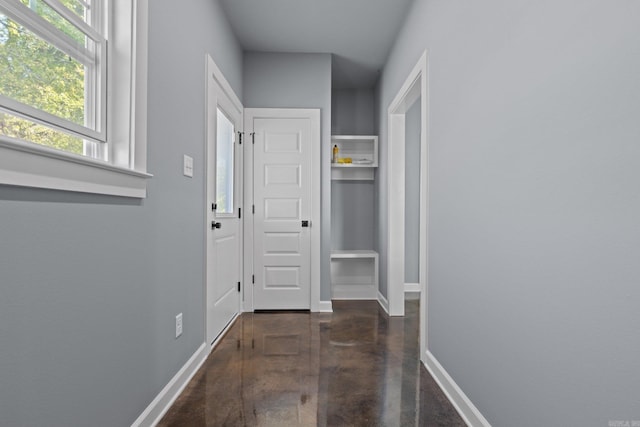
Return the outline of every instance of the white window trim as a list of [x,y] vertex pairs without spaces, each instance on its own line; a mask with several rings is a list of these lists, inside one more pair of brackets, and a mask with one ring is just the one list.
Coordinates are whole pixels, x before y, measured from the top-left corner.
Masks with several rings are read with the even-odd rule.
[[[153,175],[147,174],[147,52],[148,30],[148,0],[113,0],[109,2],[113,15],[119,17],[110,24],[109,45],[110,65],[117,62],[118,66],[110,69],[108,99],[108,153],[109,163],[0,135],[0,184],[139,198],[146,197],[147,180]],[[133,26],[123,30],[122,24]],[[132,19],[120,19],[125,15]],[[122,108],[123,104],[130,108]]]

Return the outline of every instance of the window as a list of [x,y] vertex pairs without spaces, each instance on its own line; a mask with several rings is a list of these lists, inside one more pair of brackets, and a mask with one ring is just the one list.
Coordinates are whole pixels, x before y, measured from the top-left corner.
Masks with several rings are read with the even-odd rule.
[[84,144],[105,143],[104,114],[106,107],[104,93],[106,86],[105,58],[106,40],[101,31],[102,25],[99,0],[80,1],[76,0],[15,0],[0,2],[0,73],[3,77],[0,83],[0,131],[4,135],[74,153],[101,157],[101,150],[85,149]]
[[0,0],[0,133],[0,183],[137,197],[146,196],[146,131],[146,0]]
[[235,160],[234,153],[234,125],[218,107],[217,114],[216,160],[216,198],[217,208],[216,212],[219,214],[232,214],[234,211],[234,164]]

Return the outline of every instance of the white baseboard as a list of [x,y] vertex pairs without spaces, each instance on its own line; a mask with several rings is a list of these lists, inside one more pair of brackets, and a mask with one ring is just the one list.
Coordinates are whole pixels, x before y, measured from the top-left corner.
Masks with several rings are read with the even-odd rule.
[[471,427],[492,427],[489,423],[447,372],[437,360],[433,354],[428,351],[426,353],[426,361],[425,366],[445,395],[454,407],[466,424]]
[[211,352],[219,343],[241,314],[237,313],[222,331],[209,347],[205,341],[149,405],[132,425],[132,427],[152,427],[157,425],[179,396],[203,364]]
[[387,314],[388,316],[389,312],[389,304],[387,298],[378,291],[377,294],[377,299],[379,304],[384,310]]
[[420,283],[405,283],[404,288],[404,292],[420,292],[421,290],[421,288]]
[[158,423],[174,402],[204,362],[209,354],[209,348],[204,341],[198,349],[155,398],[132,425],[132,427],[139,427],[154,426]]
[[332,301],[328,300],[330,301],[320,301],[319,304],[319,312],[330,313],[334,312],[333,311],[332,308]]
[[332,299],[341,300],[376,300],[376,290],[374,286],[370,285],[334,285],[332,288]]

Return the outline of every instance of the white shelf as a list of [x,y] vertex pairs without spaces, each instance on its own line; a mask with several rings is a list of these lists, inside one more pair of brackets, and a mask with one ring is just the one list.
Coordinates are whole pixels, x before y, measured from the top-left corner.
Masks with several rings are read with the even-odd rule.
[[365,258],[374,258],[378,257],[378,252],[371,250],[335,250],[331,252],[331,259],[344,259]]
[[331,252],[331,277],[332,299],[377,299],[379,275],[378,270],[378,252],[371,250],[335,250]]
[[331,147],[338,146],[339,150],[338,157],[343,158],[349,157],[354,161],[366,161],[371,162],[361,164],[353,163],[349,164],[337,163],[332,163],[332,180],[374,180],[374,170],[378,165],[378,137],[374,135],[332,135],[331,141],[332,141]]
[[332,164],[333,169],[334,168],[368,168],[377,167],[372,164]]

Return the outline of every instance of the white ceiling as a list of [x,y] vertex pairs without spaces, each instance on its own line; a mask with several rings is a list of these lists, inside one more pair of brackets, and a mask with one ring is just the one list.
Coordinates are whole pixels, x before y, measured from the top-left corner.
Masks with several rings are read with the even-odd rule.
[[333,53],[333,84],[335,88],[369,88],[373,87],[411,4],[415,0],[219,0],[242,46],[245,51],[305,53]]

